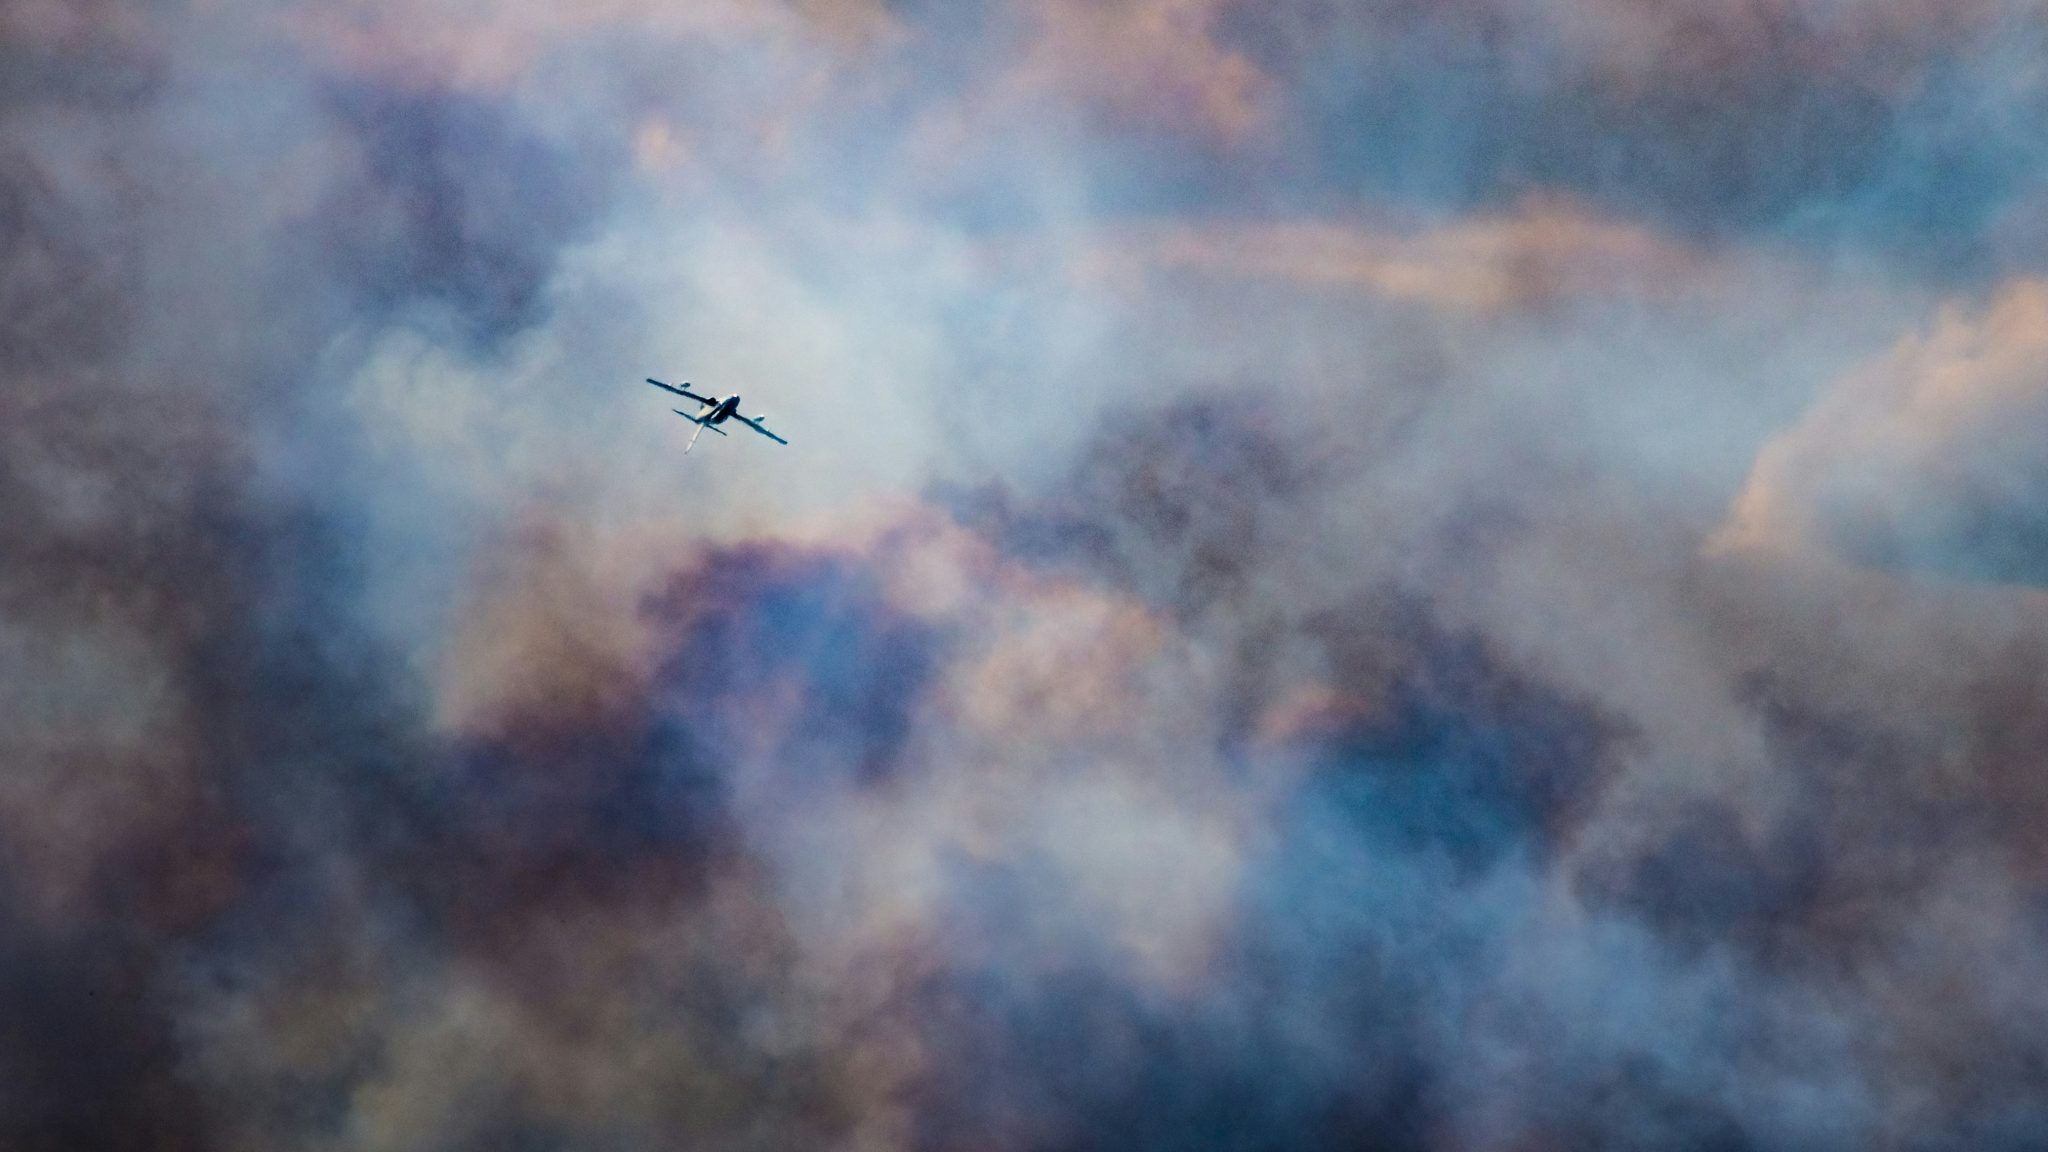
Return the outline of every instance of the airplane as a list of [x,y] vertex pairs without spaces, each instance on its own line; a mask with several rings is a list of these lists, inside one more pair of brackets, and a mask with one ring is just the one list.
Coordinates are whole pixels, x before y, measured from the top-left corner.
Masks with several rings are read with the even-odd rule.
[[723,435],[727,434],[717,426],[729,419],[736,419],[778,443],[788,445],[787,441],[765,427],[766,414],[750,418],[736,411],[740,397],[735,395],[721,399],[698,395],[683,388],[674,387],[652,378],[647,378],[647,382],[659,388],[695,401],[711,410],[695,417],[676,408],[672,410],[698,426],[685,448],[686,455],[706,428]]

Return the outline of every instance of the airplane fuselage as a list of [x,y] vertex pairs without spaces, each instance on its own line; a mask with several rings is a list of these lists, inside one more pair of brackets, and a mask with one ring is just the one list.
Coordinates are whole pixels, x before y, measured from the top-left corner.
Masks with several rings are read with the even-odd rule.
[[648,383],[665,391],[695,402],[701,406],[696,415],[678,408],[672,411],[698,426],[684,449],[686,454],[704,429],[708,428],[723,436],[728,434],[716,426],[734,419],[766,437],[786,446],[788,441],[765,426],[765,416],[760,415],[750,418],[737,411],[741,398],[738,394],[720,398],[690,391],[685,387],[676,387],[648,377]]

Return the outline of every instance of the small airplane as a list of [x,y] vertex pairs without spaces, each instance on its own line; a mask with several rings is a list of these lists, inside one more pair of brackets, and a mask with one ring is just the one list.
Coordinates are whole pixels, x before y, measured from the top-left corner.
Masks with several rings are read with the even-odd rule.
[[735,395],[721,399],[699,395],[682,388],[675,387],[648,377],[647,382],[659,388],[694,401],[709,409],[696,417],[677,409],[672,410],[698,426],[685,448],[686,455],[706,428],[723,435],[727,434],[717,425],[734,418],[778,443],[787,445],[788,441],[765,428],[765,414],[750,418],[738,412],[737,407],[740,397]]

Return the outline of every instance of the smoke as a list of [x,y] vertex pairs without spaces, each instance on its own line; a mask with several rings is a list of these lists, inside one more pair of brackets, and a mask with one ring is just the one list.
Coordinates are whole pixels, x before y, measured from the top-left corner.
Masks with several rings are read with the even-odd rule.
[[[539,4],[10,3],[0,21],[0,1142],[11,1148],[2022,1148],[2042,1141],[2044,711],[2040,395],[2041,11],[2026,4],[1238,4],[1190,2]],[[794,442],[684,440],[646,374],[743,397]]]
[[2043,289],[2038,281],[2026,280],[2007,285],[1982,318],[1947,313],[1930,333],[1908,335],[1895,349],[1842,383],[1805,418],[1765,448],[1724,532],[1728,547],[1826,548],[1867,564],[1945,571],[1968,577],[2040,583],[2041,529],[2034,509],[2042,462],[2026,431],[2035,422],[2042,377],[2035,363],[2044,328]]
[[1879,250],[1933,272],[2030,267],[2041,255],[2030,243],[2016,243],[2036,209],[2042,162],[2038,140],[2022,126],[2043,97],[2029,62],[2038,57],[2043,29],[2038,5],[2001,3],[1845,5],[1797,0],[1681,6],[1576,0],[1527,6],[1476,1],[1441,5],[1227,5],[1218,28],[1292,96],[1277,128],[1298,142],[1293,182],[1312,204],[1355,191],[1454,207],[1488,204],[1535,189],[1562,190],[1603,208],[1690,235],[1773,235],[1805,244]]

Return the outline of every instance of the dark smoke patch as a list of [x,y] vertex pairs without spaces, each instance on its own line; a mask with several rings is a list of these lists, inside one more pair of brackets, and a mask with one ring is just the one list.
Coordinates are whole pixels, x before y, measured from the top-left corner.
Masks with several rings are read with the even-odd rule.
[[1263,553],[1271,547],[1269,509],[1293,506],[1329,483],[1315,462],[1319,444],[1290,444],[1272,420],[1226,392],[1181,399],[1160,411],[1121,411],[1108,418],[1113,431],[1093,438],[1068,472],[1044,490],[1023,498],[1000,485],[935,493],[964,524],[1001,543],[1008,554],[1049,567],[1071,566],[1165,608],[1193,615],[1209,607],[1240,600]]
[[[215,1076],[208,1088],[224,1129],[244,1139],[342,1139],[383,1099],[412,1110],[448,1147],[659,1146],[670,1139],[809,1141],[845,1123],[830,1103],[830,1063],[797,1040],[767,1051],[755,1034],[791,1005],[791,952],[767,881],[728,820],[723,777],[732,767],[701,734],[740,703],[708,698],[673,704],[656,683],[621,682],[612,696],[569,695],[568,704],[502,715],[488,729],[438,738],[404,702],[414,690],[385,675],[395,664],[347,622],[352,580],[331,549],[345,539],[309,527],[247,553],[263,603],[209,649],[205,720],[248,847],[235,897],[158,962],[187,973],[178,1001]],[[419,1049],[453,1042],[446,1068],[416,1068]],[[678,665],[702,636],[686,630],[671,636]],[[599,1070],[563,1088],[553,1069],[575,1065]]]
[[1859,9],[1768,3],[1710,9],[1575,3],[1556,25],[1495,3],[1333,5],[1308,2],[1229,5],[1222,37],[1283,81],[1286,152],[1305,168],[1274,194],[1339,202],[1361,196],[1464,210],[1507,204],[1535,190],[1565,191],[1586,203],[1698,237],[1768,235],[1889,252],[1950,274],[2009,265],[2004,217],[2034,196],[2048,164],[2048,139],[2018,126],[2038,123],[2048,94],[2018,63],[2048,38],[2037,12],[1988,4],[1939,22],[1932,6],[1904,4],[1895,28]]
[[564,909],[658,907],[689,902],[715,870],[730,865],[735,851],[716,765],[692,755],[684,734],[649,720],[641,697],[583,717],[572,727],[530,733],[516,719],[504,730],[465,743],[416,816],[423,827],[391,860],[395,878],[420,900],[431,921],[457,932],[462,946],[489,956],[534,918]]
[[1331,669],[1341,682],[1379,694],[1380,702],[1370,715],[1316,733],[1309,753],[1321,763],[1319,786],[1341,795],[1361,837],[1399,851],[1438,854],[1466,869],[1496,864],[1503,852],[1554,851],[1592,807],[1611,768],[1612,749],[1624,731],[1592,708],[1504,666],[1477,638],[1448,633],[1419,606],[1389,597],[1346,613],[1325,613],[1304,625],[1309,642],[1327,645]]
[[[1290,1074],[1296,1058],[1273,1017],[1148,1003],[1097,970],[1076,966],[1046,974],[1022,990],[987,978],[952,975],[921,990],[920,1013],[937,1054],[938,1075],[923,1090],[919,1146],[935,1149],[976,1147],[992,1138],[998,1146],[1077,1152],[1112,1149],[1259,1150],[1415,1152],[1432,1146],[1424,1078],[1411,1059],[1396,1053],[1397,1032],[1359,1035],[1360,1060],[1370,1050],[1394,1058],[1375,1078],[1344,1076],[1319,1081]],[[1019,909],[998,899],[994,908]]]
[[713,756],[768,740],[778,759],[822,773],[821,785],[837,777],[859,784],[885,783],[892,774],[927,686],[936,674],[945,639],[932,627],[903,615],[888,604],[875,573],[858,558],[816,554],[765,544],[724,550],[673,582],[649,607],[655,619],[678,643],[657,677],[659,697],[677,718],[677,740]]
[[68,202],[33,153],[18,150],[0,170],[0,253],[5,253],[1,292],[0,352],[15,379],[6,397],[19,405],[40,394],[32,375],[78,366],[113,355],[126,326],[130,304],[121,290],[121,279],[133,274],[133,260],[89,244],[95,222]]
[[[0,1115],[0,1140],[18,1147],[197,1148],[216,1147],[217,1113],[184,1045],[179,970],[248,933],[286,938],[313,867],[307,852],[349,822],[342,810],[324,805],[316,822],[298,802],[343,800],[357,812],[376,795],[376,761],[401,746],[402,712],[379,714],[381,672],[368,673],[336,598],[346,596],[346,576],[334,570],[334,540],[317,522],[256,510],[217,466],[173,521],[160,510],[134,538],[115,533],[82,546],[32,548],[9,556],[10,580],[32,571],[74,589],[73,605],[42,595],[26,603],[61,620],[85,606],[146,638],[145,657],[162,663],[178,686],[166,744],[129,749],[114,738],[76,744],[61,765],[62,779],[42,787],[45,811],[13,812],[0,842],[8,861],[9,950],[0,959],[0,984],[17,1004],[0,1033],[0,1058],[19,1094]],[[80,791],[98,799],[85,811],[126,813],[131,794],[144,805],[126,824],[71,830],[91,855],[74,865],[45,847],[40,821],[61,819]],[[88,871],[68,905],[31,911],[39,888],[76,866]],[[33,714],[9,717],[11,726],[56,721]]]
[[[2043,661],[2023,644],[1960,660],[1963,687],[1930,727],[1921,716],[1869,717],[1854,710],[1841,684],[1802,682],[1782,674],[1756,676],[1744,691],[1797,798],[1791,813],[1763,830],[1745,826],[1725,807],[1692,809],[1620,874],[1598,865],[1585,876],[1589,889],[1619,900],[1681,941],[1743,946],[1771,963],[1831,965],[1880,955],[1903,922],[1950,880],[1956,864],[1987,853],[2009,859],[2016,881],[2032,894],[2040,885],[2040,854],[2029,831],[2048,809],[2048,792],[2032,773],[2029,749],[2048,727]],[[1809,656],[1819,662],[1843,659],[1839,652]]]
[[1641,853],[1607,870],[1592,866],[1579,874],[1580,890],[1594,899],[1626,910],[1678,946],[1691,951],[1732,945],[1764,960],[1804,964],[1811,949],[1803,928],[1826,892],[1830,876],[1822,828],[1812,819],[1791,821],[1760,841],[1725,806],[1703,805],[1682,815],[1675,827]]
[[165,5],[119,0],[90,0],[59,6],[40,5],[30,0],[9,0],[0,6],[0,110],[12,111],[31,106],[63,106],[111,109],[136,108],[162,87],[166,65],[166,55],[155,40],[166,30],[160,18]]
[[77,933],[52,934],[8,914],[0,923],[0,1009],[5,1021],[0,1034],[0,1139],[23,1152],[142,1152],[198,1152],[212,1147],[202,1087],[190,1078],[180,1052],[172,1012],[153,987],[158,959],[150,943],[106,922]]
[[586,232],[597,214],[602,192],[590,166],[536,135],[502,104],[460,93],[343,86],[328,101],[344,147],[354,150],[356,160],[313,218],[324,267],[333,267],[359,307],[377,316],[399,317],[417,305],[434,305],[452,312],[459,333],[482,349],[542,319],[545,289],[560,249]]

